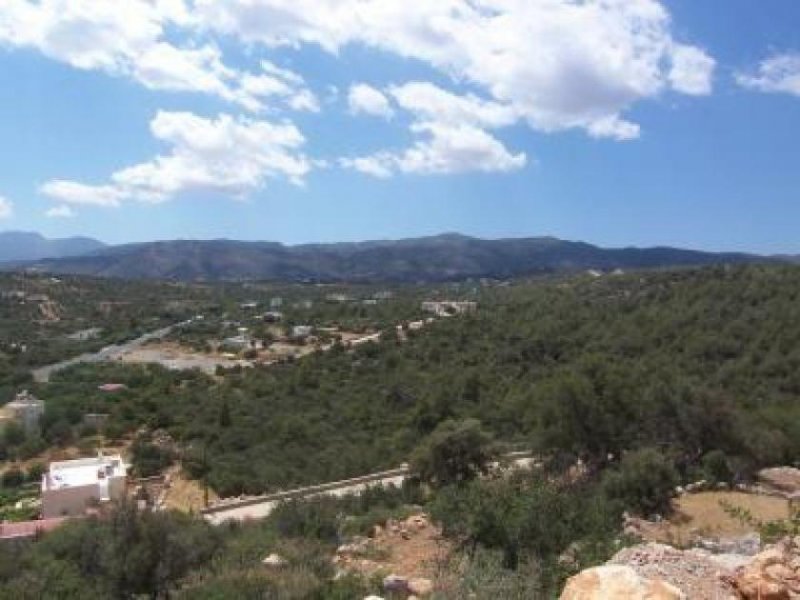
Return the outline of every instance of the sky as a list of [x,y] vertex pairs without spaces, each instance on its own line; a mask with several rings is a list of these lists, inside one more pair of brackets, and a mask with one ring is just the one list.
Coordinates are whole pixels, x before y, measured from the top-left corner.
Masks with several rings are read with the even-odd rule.
[[800,2],[793,0],[182,0],[4,0],[0,8],[0,230],[36,230],[50,237],[86,235],[111,243],[180,238],[266,240],[294,243],[399,238],[454,232],[489,238],[549,235],[607,246],[672,246],[767,253],[800,253]]

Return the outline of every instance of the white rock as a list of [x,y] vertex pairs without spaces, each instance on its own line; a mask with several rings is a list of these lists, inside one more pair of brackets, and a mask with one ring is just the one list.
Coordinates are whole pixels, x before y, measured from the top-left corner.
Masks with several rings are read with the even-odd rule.
[[288,565],[288,561],[276,553],[272,553],[264,559],[263,558],[262,565],[272,568],[280,568],[284,567]]

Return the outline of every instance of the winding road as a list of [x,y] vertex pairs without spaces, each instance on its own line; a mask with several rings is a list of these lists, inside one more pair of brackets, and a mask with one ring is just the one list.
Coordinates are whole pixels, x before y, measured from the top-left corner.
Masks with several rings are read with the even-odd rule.
[[95,363],[112,361],[152,340],[162,338],[177,328],[188,324],[192,321],[188,320],[150,332],[130,341],[120,344],[107,346],[95,353],[87,353],[53,364],[37,368],[32,371],[33,380],[38,383],[45,383],[49,382],[51,375],[68,367],[82,363]]

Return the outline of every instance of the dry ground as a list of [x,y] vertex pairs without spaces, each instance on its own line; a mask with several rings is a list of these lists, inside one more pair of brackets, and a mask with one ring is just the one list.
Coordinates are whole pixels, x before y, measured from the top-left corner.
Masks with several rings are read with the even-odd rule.
[[[205,507],[203,486],[200,482],[186,479],[181,473],[179,468],[171,470],[170,484],[165,496],[165,508],[188,512],[192,512],[197,513],[201,509]],[[215,502],[218,498],[213,490],[209,489],[208,494],[209,502]]]
[[647,534],[648,541],[656,541],[678,546],[686,546],[694,537],[727,538],[744,535],[753,531],[752,527],[727,514],[721,504],[728,504],[748,511],[756,520],[769,521],[789,518],[788,502],[784,498],[751,494],[741,492],[713,491],[684,495],[674,501],[675,512],[669,520],[652,527],[652,531]]

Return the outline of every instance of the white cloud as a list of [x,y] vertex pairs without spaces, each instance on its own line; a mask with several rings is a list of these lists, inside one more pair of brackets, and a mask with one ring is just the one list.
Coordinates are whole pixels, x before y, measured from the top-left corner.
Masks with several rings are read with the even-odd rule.
[[741,86],[763,92],[774,93],[785,93],[800,96],[800,52],[791,52],[789,53],[777,54],[761,62],[755,72],[745,73],[738,73],[736,79]]
[[501,142],[484,130],[468,124],[455,125],[442,123],[427,122],[414,124],[411,130],[423,137],[411,147],[399,153],[383,151],[371,156],[343,160],[341,165],[373,176],[385,178],[396,172],[427,175],[438,174],[453,174],[469,172],[508,172],[522,168],[528,163],[525,153],[513,154],[508,151]]
[[43,193],[64,204],[89,204],[101,206],[116,206],[125,199],[146,202],[161,202],[187,192],[216,192],[237,197],[243,197],[264,185],[268,179],[285,178],[300,185],[313,164],[298,150],[306,141],[295,125],[287,122],[274,123],[223,114],[214,120],[183,112],[161,112],[151,121],[151,131],[155,138],[169,145],[170,151],[149,161],[125,168],[112,174],[108,184],[90,185],[68,181],[51,181],[41,187]]
[[390,178],[393,174],[393,169],[395,161],[393,155],[386,153],[382,153],[371,156],[352,158],[342,158],[340,161],[341,166],[378,178]]
[[619,139],[631,139],[639,128],[623,119],[622,114],[639,100],[654,97],[668,90],[696,95],[709,93],[715,63],[703,50],[675,41],[668,12],[658,0],[442,0],[415,4],[412,11],[404,0],[195,0],[196,16],[208,28],[236,36],[248,43],[260,43],[266,46],[316,44],[333,53],[345,45],[357,43],[421,61],[462,82],[477,86],[499,103],[509,107],[538,131],[556,131],[575,128]]
[[224,64],[221,50],[213,43],[179,46],[167,40],[167,31],[171,26],[191,32],[196,20],[183,0],[23,0],[8,0],[0,13],[0,45],[37,49],[47,56],[79,69],[103,71],[113,75],[132,78],[148,88],[156,90],[194,92],[212,95],[251,111],[263,111],[266,107],[263,101],[267,97],[286,101],[287,106],[296,110],[319,110],[315,99],[300,76],[266,62],[262,67],[267,74],[244,72]]
[[119,205],[121,198],[121,191],[113,186],[107,185],[92,186],[65,180],[53,180],[43,184],[40,188],[41,193],[53,199],[66,204],[108,207],[115,207]]
[[473,171],[494,172],[513,171],[526,165],[526,157],[524,153],[513,155],[505,148],[501,142],[482,129],[465,124],[455,126],[441,123],[422,123],[411,127],[415,132],[428,134],[428,139],[418,142],[414,146],[398,157],[397,162],[401,171],[409,173],[434,174],[447,174]]
[[348,103],[350,111],[353,115],[362,114],[390,118],[393,116],[394,112],[390,105],[388,98],[379,90],[367,84],[359,83],[351,86],[349,90],[348,99]]
[[411,82],[400,86],[392,86],[389,91],[400,107],[414,114],[420,119],[453,124],[466,123],[488,127],[501,127],[513,124],[519,118],[512,106],[500,104],[496,102],[483,100],[472,94],[460,96],[427,82]]
[[676,45],[673,49],[671,55],[672,64],[669,73],[669,81],[674,89],[685,94],[698,96],[709,95],[712,91],[713,73],[717,62],[701,50],[695,47],[683,45]]
[[382,151],[370,156],[344,160],[341,165],[375,177],[387,177],[396,172],[423,174],[450,174],[474,171],[485,172],[505,172],[521,168],[528,162],[524,153],[514,155],[496,138],[485,129],[507,126],[518,120],[513,108],[491,101],[483,100],[472,94],[460,96],[427,82],[411,82],[400,86],[391,86],[389,94],[401,108],[412,114],[413,120],[410,129],[419,139],[408,149],[398,152]]
[[10,218],[13,214],[13,203],[4,197],[0,196],[0,220]]
[[46,211],[45,214],[48,218],[71,218],[75,216],[75,213],[72,208],[68,205],[63,204],[51,208]]

